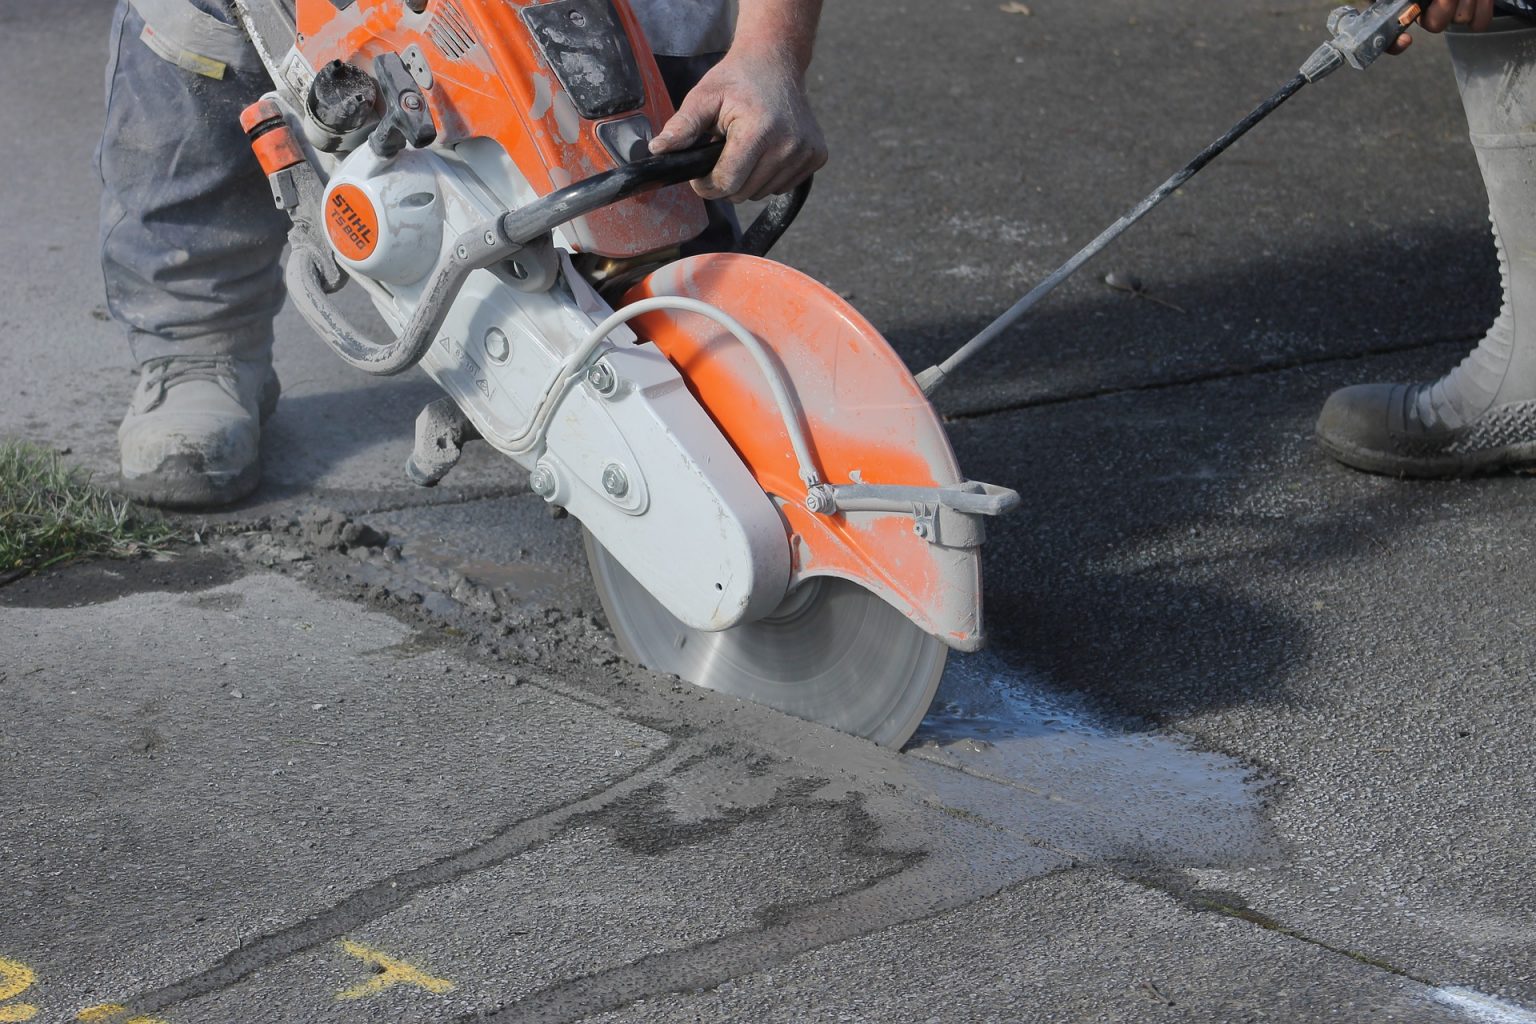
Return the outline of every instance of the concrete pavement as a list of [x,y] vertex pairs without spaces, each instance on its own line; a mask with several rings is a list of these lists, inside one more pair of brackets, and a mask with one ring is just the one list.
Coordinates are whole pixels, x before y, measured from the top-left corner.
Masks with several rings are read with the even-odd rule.
[[[637,671],[601,656],[600,638],[583,626],[523,651],[520,637],[477,643],[469,612],[448,628],[407,600],[384,616],[311,585],[342,574],[320,553],[306,584],[285,575],[233,571],[222,555],[186,555],[175,589],[121,596],[94,566],[10,586],[0,596],[0,620],[13,644],[3,672],[6,829],[0,846],[11,895],[4,959],[35,978],[18,997],[45,1019],[146,1017],[170,1021],[467,1019],[572,1020],[613,1012],[623,1019],[825,1019],[845,1004],[861,1019],[923,1020],[947,1007],[969,1019],[1068,1020],[1200,1005],[1321,1021],[1342,1005],[1375,1008],[1383,1019],[1458,1020],[1426,986],[1201,906],[1157,880],[1187,866],[1252,868],[1283,856],[1259,805],[1264,778],[1232,759],[1115,728],[1057,696],[1011,714],[965,704],[1020,698],[1020,684],[999,689],[992,671],[950,679],[947,707],[901,755]],[[1231,986],[1255,961],[1274,980],[1307,976],[1306,987]],[[1195,969],[1176,958],[1186,943],[1204,950]]]
[[[584,573],[576,524],[549,520],[516,471],[477,451],[435,492],[412,490],[399,473],[425,383],[368,381],[338,365],[288,312],[279,327],[285,398],[267,436],[268,482],[213,548],[169,563],[87,565],[0,588],[0,1016],[164,1021],[335,1020],[1286,1020],[1523,1021],[1536,1019],[1535,794],[1527,479],[1419,485],[1355,475],[1330,464],[1309,441],[1311,417],[1333,386],[1439,374],[1475,339],[1497,299],[1480,192],[1441,46],[1422,39],[1411,57],[1307,90],[940,394],[966,471],[1020,488],[1026,508],[995,530],[986,554],[993,652],[953,662],[933,714],[905,753],[894,754],[628,668],[611,651]],[[1057,3],[920,5],[853,0],[829,6],[814,84],[835,156],[781,256],[847,292],[917,368],[957,344],[1285,78],[1316,42],[1328,4]],[[72,0],[0,8],[0,54],[26,100],[0,107],[13,147],[1,197],[0,370],[15,390],[0,407],[0,433],[70,448],[76,461],[106,472],[129,382],[126,353],[99,307],[90,151],[99,122],[99,6]],[[339,549],[335,518],[304,518],[323,506],[390,533],[390,544]],[[1165,306],[1104,288],[1107,269],[1137,274]]]

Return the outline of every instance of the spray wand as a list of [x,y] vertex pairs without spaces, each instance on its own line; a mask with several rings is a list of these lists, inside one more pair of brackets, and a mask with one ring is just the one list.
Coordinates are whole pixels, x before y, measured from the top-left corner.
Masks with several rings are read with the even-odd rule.
[[[1328,19],[1329,40],[1319,47],[1288,82],[1017,302],[1016,304],[945,360],[919,373],[916,379],[925,396],[933,393],[955,369],[988,345],[1081,268],[1305,86],[1318,81],[1346,65],[1361,71],[1367,68],[1391,48],[1422,14],[1426,0],[1377,0],[1364,10],[1345,6],[1334,11]],[[1536,0],[1497,0],[1495,7],[1500,12],[1536,20]]]

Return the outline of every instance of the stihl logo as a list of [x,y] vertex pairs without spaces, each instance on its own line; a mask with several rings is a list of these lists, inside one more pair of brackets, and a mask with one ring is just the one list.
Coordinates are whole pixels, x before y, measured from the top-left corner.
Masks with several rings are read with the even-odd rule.
[[336,194],[331,198],[336,220],[342,227],[348,238],[352,239],[361,247],[370,247],[373,243],[372,228],[355,210],[342,195]]
[[328,233],[339,254],[354,260],[366,259],[377,246],[377,223],[376,214],[369,200],[355,185],[341,185],[332,192],[326,211]]

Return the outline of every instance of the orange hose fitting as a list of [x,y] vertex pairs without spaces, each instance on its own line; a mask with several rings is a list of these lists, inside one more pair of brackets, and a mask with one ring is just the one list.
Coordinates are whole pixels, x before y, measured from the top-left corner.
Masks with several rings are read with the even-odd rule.
[[264,172],[269,176],[304,161],[303,151],[296,141],[279,105],[269,97],[265,97],[245,108],[241,115],[241,124],[251,141],[252,149]]

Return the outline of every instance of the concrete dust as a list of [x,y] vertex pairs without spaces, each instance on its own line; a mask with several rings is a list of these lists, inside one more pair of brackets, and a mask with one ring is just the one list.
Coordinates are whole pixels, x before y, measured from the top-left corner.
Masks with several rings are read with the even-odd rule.
[[457,587],[460,583],[490,591],[500,590],[520,602],[565,608],[580,604],[583,591],[575,582],[570,573],[531,563],[509,563],[484,560],[466,560],[441,546],[423,540],[413,539],[406,554],[418,565],[440,571]]

